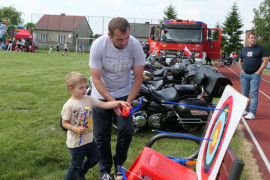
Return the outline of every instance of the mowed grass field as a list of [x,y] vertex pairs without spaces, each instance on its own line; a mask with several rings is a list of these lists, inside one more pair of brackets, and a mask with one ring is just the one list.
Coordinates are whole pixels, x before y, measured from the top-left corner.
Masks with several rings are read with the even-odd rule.
[[[69,56],[53,55],[48,56],[46,51],[39,50],[35,53],[4,52],[0,50],[0,145],[0,179],[15,180],[31,179],[60,180],[64,178],[70,163],[70,155],[65,143],[66,139],[66,132],[61,129],[59,125],[59,117],[63,105],[70,96],[65,85],[65,77],[69,72],[76,71],[80,72],[87,77],[90,75],[88,63],[90,57],[88,53],[81,55],[69,52]],[[189,155],[199,147],[196,144],[189,141],[171,140],[163,140],[155,145],[154,149],[165,155],[178,156],[183,157]],[[128,159],[123,166],[128,169],[134,161],[149,139],[156,134],[149,129],[144,129],[135,134],[128,153]],[[93,180],[99,179],[98,165],[88,171],[85,178]],[[112,148],[114,153],[117,132],[115,129],[112,134]],[[238,140],[234,137],[233,144],[233,148],[237,151],[239,145]],[[194,134],[198,136],[202,136],[203,130],[202,129]],[[115,171],[113,167],[112,174]]]

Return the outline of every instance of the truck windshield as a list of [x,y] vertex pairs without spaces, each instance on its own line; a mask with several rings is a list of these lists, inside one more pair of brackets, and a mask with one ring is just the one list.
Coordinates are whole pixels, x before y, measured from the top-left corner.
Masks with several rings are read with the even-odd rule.
[[162,39],[164,42],[173,43],[181,43],[192,44],[196,44],[203,43],[202,32],[203,32],[202,29],[191,29],[183,28],[185,29],[174,28],[176,29],[170,28],[166,28],[167,32],[166,33],[162,35]]

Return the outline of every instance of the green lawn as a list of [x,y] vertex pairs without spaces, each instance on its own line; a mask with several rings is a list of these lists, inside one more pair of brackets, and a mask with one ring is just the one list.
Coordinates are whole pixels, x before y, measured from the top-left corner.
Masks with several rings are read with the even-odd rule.
[[[47,56],[47,51],[38,51],[34,53],[4,52],[0,50],[0,75],[1,79],[0,84],[0,124],[0,179],[22,180],[23,179],[42,179],[51,180],[64,179],[67,170],[70,162],[70,155],[65,143],[66,139],[66,132],[62,131],[59,126],[59,116],[63,105],[70,96],[65,85],[65,76],[72,71],[78,71],[88,77],[90,73],[88,64],[89,54],[77,55],[70,53],[69,56],[53,55]],[[185,156],[196,149],[197,145],[188,142],[172,141],[161,141],[154,148],[166,155]],[[124,165],[125,168],[129,168],[149,139],[155,134],[148,129],[137,132],[134,137],[128,155],[128,159]],[[87,179],[98,179],[99,175],[97,165],[87,173]],[[112,147],[115,148],[116,135],[116,131],[113,131],[112,140]],[[202,130],[195,135],[201,136]]]

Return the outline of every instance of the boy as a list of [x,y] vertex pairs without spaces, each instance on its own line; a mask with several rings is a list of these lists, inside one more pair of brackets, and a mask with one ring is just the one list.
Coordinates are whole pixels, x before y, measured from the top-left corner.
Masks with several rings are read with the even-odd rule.
[[80,54],[82,54],[82,46],[80,44],[78,49]]
[[59,47],[60,49],[59,44],[59,42],[56,47],[56,50],[55,55],[58,55],[59,53]]
[[[64,104],[63,109],[61,113],[62,117],[62,124],[64,128],[68,130],[67,133],[67,145],[71,154],[71,162],[65,180],[74,179],[85,179],[85,175],[89,169],[96,165],[99,160],[100,155],[95,142],[93,139],[93,132],[92,109],[93,107],[97,107],[107,109],[112,109],[112,108],[129,106],[130,104],[124,101],[114,101],[106,102],[100,101],[90,96],[86,96],[86,92],[87,80],[83,75],[77,72],[72,72],[67,75],[66,80],[67,87],[71,94],[71,98]],[[90,108],[87,112],[86,107]],[[84,160],[85,156],[88,158]]]
[[53,48],[53,46],[51,46],[47,55],[51,55],[51,52]]
[[68,57],[68,48],[69,42],[66,42],[64,45],[64,52],[61,54],[64,55],[66,54]]

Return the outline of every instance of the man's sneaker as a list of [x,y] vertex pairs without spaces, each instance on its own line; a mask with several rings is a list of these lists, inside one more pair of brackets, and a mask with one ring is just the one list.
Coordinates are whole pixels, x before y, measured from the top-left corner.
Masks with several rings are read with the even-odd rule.
[[121,171],[121,166],[119,165],[115,167],[115,175],[114,176],[115,180],[122,180],[123,176],[122,172]]
[[251,120],[255,119],[255,115],[251,112],[249,112],[245,117],[245,119],[247,119]]
[[100,180],[112,180],[112,179],[109,173],[105,172],[104,171],[101,175],[101,176]]
[[248,114],[249,112],[248,111],[244,111],[243,116],[249,115]]

